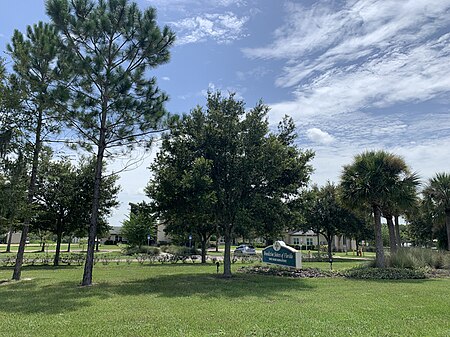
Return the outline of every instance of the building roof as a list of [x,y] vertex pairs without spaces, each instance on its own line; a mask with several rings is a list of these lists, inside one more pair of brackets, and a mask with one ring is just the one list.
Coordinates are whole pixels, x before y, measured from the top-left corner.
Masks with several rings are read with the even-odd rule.
[[314,231],[310,230],[306,231],[289,231],[288,234],[292,236],[314,236],[317,234]]

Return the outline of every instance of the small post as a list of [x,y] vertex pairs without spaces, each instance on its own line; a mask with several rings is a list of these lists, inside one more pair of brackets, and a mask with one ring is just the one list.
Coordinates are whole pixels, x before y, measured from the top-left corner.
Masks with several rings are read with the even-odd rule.
[[219,273],[220,262],[218,261],[216,262],[217,274]]
[[331,257],[329,260],[330,266],[330,270],[333,270],[332,263],[333,265],[333,260]]

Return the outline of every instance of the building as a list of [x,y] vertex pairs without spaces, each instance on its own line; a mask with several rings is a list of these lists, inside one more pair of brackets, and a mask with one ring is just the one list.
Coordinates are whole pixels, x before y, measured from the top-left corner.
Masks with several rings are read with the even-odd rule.
[[[309,230],[307,231],[288,231],[283,237],[284,242],[290,246],[297,247],[302,247],[306,249],[317,249],[317,245],[320,243],[321,246],[328,245],[327,241],[322,234],[317,235],[313,230]],[[356,241],[353,239],[347,238],[343,236],[339,236],[335,235],[332,241],[333,243],[333,251],[349,251],[356,250]]]

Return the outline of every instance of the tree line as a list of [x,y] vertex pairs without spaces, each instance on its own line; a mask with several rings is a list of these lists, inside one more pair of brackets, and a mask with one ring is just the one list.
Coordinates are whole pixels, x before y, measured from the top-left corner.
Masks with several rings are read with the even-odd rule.
[[[7,49],[12,65],[12,74],[6,74],[3,64],[1,68],[2,100],[1,148],[3,157],[16,158],[22,146],[30,148],[31,158],[26,202],[29,206],[36,202],[37,183],[42,147],[49,142],[63,142],[80,147],[95,154],[94,162],[92,195],[89,215],[88,246],[82,285],[91,285],[95,243],[99,221],[102,196],[101,192],[104,179],[104,162],[115,155],[125,153],[140,145],[149,146],[152,133],[158,132],[167,116],[164,106],[168,96],[159,90],[153,77],[147,76],[149,70],[169,60],[169,49],[174,41],[174,33],[167,27],[160,29],[156,22],[156,12],[152,7],[141,11],[135,3],[125,0],[94,1],[76,0],[48,0],[45,4],[50,23],[41,22],[27,27],[26,35],[16,30]],[[26,212],[22,222],[22,233],[13,276],[15,280],[20,279],[25,243],[33,216],[32,212]]]
[[[153,175],[145,189],[150,202],[139,206],[125,223],[139,226],[144,233],[150,220],[164,223],[168,232],[180,237],[195,235],[201,245],[204,262],[207,242],[212,235],[225,238],[224,275],[231,276],[231,244],[235,237],[264,237],[268,243],[278,238],[285,229],[311,229],[325,236],[330,250],[333,235],[342,234],[359,239],[375,237],[378,267],[384,267],[383,247],[381,233],[381,216],[385,217],[389,228],[390,246],[393,251],[401,244],[399,217],[406,217],[419,244],[437,236],[440,243],[450,248],[449,173],[440,173],[430,180],[419,197],[419,178],[398,155],[382,151],[368,151],[354,157],[354,162],[344,167],[339,184],[329,183],[321,187],[309,185],[314,152],[300,147],[292,118],[287,116],[280,121],[277,128],[272,128],[267,122],[268,106],[260,102],[250,109],[232,94],[208,93],[206,107],[196,107],[188,115],[170,116],[163,105],[169,97],[158,88],[155,78],[150,76],[150,70],[168,61],[176,35],[167,27],[160,28],[156,22],[156,11],[152,8],[140,10],[136,4],[127,0],[46,0],[46,10],[51,22],[40,22],[28,27],[25,34],[15,31],[7,50],[11,70],[7,71],[4,60],[0,66],[0,150],[1,166],[0,183],[2,203],[1,220],[11,228],[20,222],[22,232],[13,279],[20,279],[25,243],[30,228],[52,228],[59,240],[63,233],[74,233],[82,227],[89,239],[82,285],[91,285],[96,235],[105,227],[105,218],[115,203],[117,177],[105,175],[106,162],[139,146],[151,147],[153,135],[162,135],[162,147],[151,167]],[[52,144],[61,143],[90,152],[93,159],[83,159],[76,168],[67,160],[57,161],[51,157]]]

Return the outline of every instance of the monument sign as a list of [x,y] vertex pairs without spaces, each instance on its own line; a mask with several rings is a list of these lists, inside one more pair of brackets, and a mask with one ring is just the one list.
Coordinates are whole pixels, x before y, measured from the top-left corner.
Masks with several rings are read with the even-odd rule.
[[262,252],[262,258],[263,262],[292,268],[301,269],[301,253],[295,249],[286,245],[284,241],[276,241],[273,245],[265,248]]

